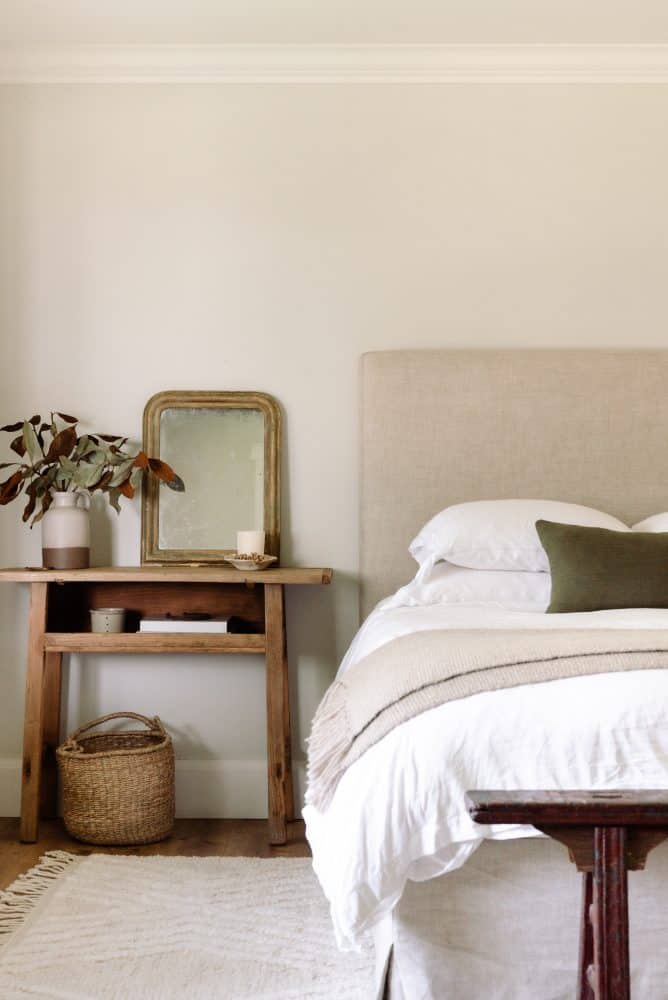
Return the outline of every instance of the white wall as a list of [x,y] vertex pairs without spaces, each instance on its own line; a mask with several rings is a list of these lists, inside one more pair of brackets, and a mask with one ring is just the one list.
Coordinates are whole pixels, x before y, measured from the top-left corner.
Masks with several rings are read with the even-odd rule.
[[[668,149],[665,88],[649,86],[246,86],[103,86],[2,88],[0,95],[0,333],[3,342],[0,423],[52,407],[74,412],[95,428],[139,436],[144,402],[164,388],[260,389],[277,395],[286,417],[283,561],[334,566],[335,586],[289,594],[296,754],[302,756],[310,718],[356,626],[358,357],[365,350],[413,346],[665,346],[667,313]],[[121,706],[162,715],[175,736],[181,767],[178,808],[189,814],[254,815],[263,810],[264,694],[262,660],[225,658],[94,658],[71,661],[66,727]],[[0,814],[17,811],[27,593],[7,586],[0,593]],[[96,510],[97,558],[126,564],[139,561],[139,518],[136,502],[117,516]],[[21,565],[39,563],[39,535],[21,525],[19,506],[0,509],[0,563]]]
[[552,42],[556,43],[619,42],[656,43],[668,39],[668,12],[662,0],[552,0],[446,0],[317,0],[187,0],[77,0],[3,0],[0,40],[11,44],[136,43],[279,43],[296,44],[331,43],[485,43]]

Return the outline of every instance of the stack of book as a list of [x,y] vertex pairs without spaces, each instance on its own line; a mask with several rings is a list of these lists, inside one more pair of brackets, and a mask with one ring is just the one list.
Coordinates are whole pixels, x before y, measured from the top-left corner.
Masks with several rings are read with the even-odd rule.
[[139,629],[143,633],[228,633],[229,617],[216,616],[199,618],[185,616],[165,615],[163,616],[147,616],[141,619]]

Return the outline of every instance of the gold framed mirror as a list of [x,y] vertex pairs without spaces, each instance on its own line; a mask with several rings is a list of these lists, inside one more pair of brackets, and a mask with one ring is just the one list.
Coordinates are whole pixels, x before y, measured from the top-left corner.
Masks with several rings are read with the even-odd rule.
[[145,477],[142,497],[141,563],[218,563],[236,550],[236,533],[240,530],[265,530],[265,553],[278,557],[280,544],[280,448],[281,418],[278,403],[272,396],[260,392],[166,391],[154,395],[146,404],[143,421],[143,446],[146,454],[160,458],[174,468],[185,482],[185,492],[177,493],[163,489],[155,477]]

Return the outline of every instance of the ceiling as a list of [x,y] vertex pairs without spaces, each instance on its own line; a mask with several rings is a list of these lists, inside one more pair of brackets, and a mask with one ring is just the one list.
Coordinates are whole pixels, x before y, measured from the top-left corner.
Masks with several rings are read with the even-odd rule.
[[668,43],[668,4],[663,0],[451,0],[37,0],[0,0],[0,43],[7,45],[114,44],[200,44],[269,43],[273,44],[430,43]]

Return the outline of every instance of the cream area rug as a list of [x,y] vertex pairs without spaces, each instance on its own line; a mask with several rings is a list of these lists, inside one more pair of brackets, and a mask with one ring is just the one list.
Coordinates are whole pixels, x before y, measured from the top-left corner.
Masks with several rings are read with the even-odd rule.
[[124,857],[99,854],[81,857],[54,851],[0,895],[0,999],[5,1000],[201,1000],[299,1000],[373,997],[373,962],[370,954],[342,954],[336,949],[327,906],[308,859]]

